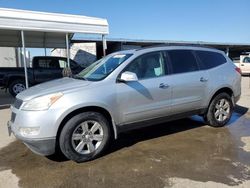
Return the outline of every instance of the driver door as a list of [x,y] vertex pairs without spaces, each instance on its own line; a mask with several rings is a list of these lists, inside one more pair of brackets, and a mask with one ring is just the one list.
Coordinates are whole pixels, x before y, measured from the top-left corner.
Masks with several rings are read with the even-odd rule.
[[168,84],[168,77],[167,75],[168,71],[163,52],[153,52],[140,56],[130,63],[122,72],[128,71],[136,74],[138,78],[138,81],[124,82],[120,82],[116,84],[117,100],[118,108],[120,117],[119,120],[120,120],[119,124],[124,124],[137,122],[156,118],[160,117],[165,116],[170,112],[171,100],[171,88]]

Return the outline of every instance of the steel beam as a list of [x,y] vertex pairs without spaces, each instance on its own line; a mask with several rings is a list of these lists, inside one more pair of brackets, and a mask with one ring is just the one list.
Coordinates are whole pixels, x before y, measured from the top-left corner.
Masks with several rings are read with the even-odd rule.
[[67,67],[70,68],[70,55],[69,42],[69,37],[67,32],[66,35],[66,47],[67,61]]
[[102,35],[103,51],[103,56],[106,56],[107,43],[106,40],[105,35]]
[[21,30],[21,34],[22,44],[23,58],[24,65],[25,79],[26,89],[29,88],[28,77],[27,68],[26,55],[25,40],[24,36],[24,32],[25,31]]

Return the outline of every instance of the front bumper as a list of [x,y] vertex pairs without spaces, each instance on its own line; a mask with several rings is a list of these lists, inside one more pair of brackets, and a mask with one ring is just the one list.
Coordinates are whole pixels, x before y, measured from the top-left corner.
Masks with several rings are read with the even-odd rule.
[[13,133],[15,137],[19,140],[20,140],[32,151],[37,154],[45,156],[51,155],[55,153],[56,141],[56,139],[55,138],[37,139],[31,139],[25,138],[21,136],[16,134],[16,133],[12,131],[12,126],[13,124],[10,120],[7,124],[8,132],[10,136],[12,132]]

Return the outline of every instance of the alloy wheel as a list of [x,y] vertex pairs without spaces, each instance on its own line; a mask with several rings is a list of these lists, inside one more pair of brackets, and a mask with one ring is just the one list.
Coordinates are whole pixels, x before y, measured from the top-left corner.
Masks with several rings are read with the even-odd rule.
[[219,100],[215,106],[214,114],[214,118],[215,117],[217,121],[222,122],[226,120],[228,117],[229,119],[230,113],[230,105],[228,101],[225,99],[223,98]]
[[101,144],[103,140],[104,134],[102,126],[97,121],[89,120],[90,121],[85,121],[78,125],[73,132],[71,142],[72,140],[72,145],[75,151],[81,154],[89,154],[95,152]]

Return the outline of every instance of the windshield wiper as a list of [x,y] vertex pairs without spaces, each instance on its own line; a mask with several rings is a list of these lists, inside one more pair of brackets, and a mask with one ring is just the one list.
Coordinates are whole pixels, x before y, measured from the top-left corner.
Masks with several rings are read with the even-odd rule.
[[75,79],[84,80],[88,81],[88,79],[77,75],[74,75],[73,78]]

